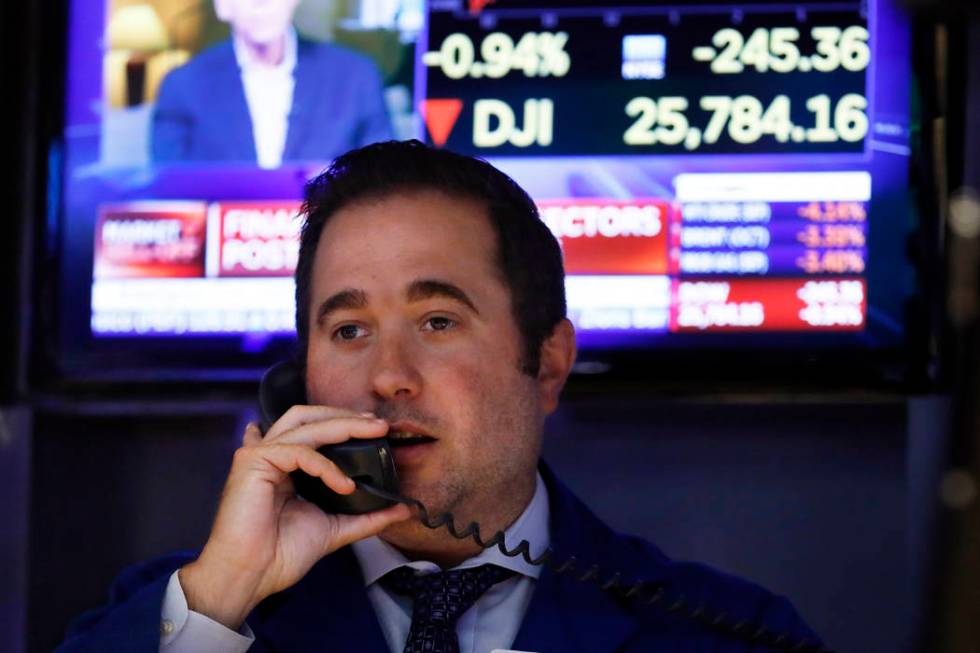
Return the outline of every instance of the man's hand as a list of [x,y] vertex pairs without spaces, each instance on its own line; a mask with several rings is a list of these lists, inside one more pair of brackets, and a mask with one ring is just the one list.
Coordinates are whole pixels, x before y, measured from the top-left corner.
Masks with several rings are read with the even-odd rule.
[[180,570],[179,576],[189,607],[237,631],[247,615],[263,598],[294,585],[324,556],[349,543],[377,534],[390,524],[410,518],[410,508],[401,504],[364,515],[331,515],[297,497],[289,472],[300,470],[320,479],[331,489],[343,495],[354,491],[355,483],[332,462],[317,452],[315,448],[356,438],[383,437],[389,425],[371,415],[322,406],[294,406],[274,424],[264,438],[255,424],[248,424],[241,447],[236,451],[209,539],[198,559]]

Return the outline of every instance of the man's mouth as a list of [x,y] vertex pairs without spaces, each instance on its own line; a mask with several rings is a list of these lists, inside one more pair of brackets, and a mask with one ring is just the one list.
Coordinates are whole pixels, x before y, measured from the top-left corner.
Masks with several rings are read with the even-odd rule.
[[424,464],[432,452],[437,439],[423,432],[421,428],[411,424],[395,422],[391,427],[387,435],[395,462],[401,475],[411,469]]
[[430,436],[405,430],[397,430],[393,429],[388,432],[387,437],[392,448],[395,449],[434,442],[436,439]]

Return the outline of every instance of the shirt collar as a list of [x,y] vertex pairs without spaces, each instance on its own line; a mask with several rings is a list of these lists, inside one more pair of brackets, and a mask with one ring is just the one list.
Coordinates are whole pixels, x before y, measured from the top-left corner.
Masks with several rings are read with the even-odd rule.
[[270,67],[257,61],[240,38],[233,36],[232,43],[236,61],[240,69],[244,72],[260,69],[264,69],[282,73],[292,73],[296,63],[298,38],[296,30],[290,25],[285,35],[284,51],[282,61],[277,65]]
[[[533,559],[541,555],[550,544],[549,523],[550,513],[547,489],[539,472],[534,493],[531,500],[516,521],[505,530],[505,545],[512,550],[524,539],[530,543],[529,555]],[[369,586],[394,569],[404,566],[426,571],[440,571],[438,565],[428,561],[410,561],[398,550],[375,535],[352,544],[352,548],[359,562],[365,582],[365,586]],[[455,569],[469,568],[491,563],[537,580],[542,570],[541,565],[532,565],[525,561],[523,555],[512,557],[504,555],[497,547],[492,547],[461,563]]]

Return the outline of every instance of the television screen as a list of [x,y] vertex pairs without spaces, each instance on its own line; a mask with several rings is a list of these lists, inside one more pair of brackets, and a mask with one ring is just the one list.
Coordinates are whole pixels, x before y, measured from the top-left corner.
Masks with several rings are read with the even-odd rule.
[[910,27],[893,0],[729,3],[624,1],[605,5],[574,0],[396,0],[251,2],[247,0],[70,0],[61,220],[60,346],[66,375],[124,377],[188,372],[249,375],[290,350],[293,340],[293,282],[303,185],[347,149],[379,140],[417,138],[432,145],[486,158],[528,190],[564,250],[569,310],[585,358],[609,352],[713,350],[886,351],[900,349],[906,336],[905,307],[915,273],[904,256],[912,211],[908,186],[910,143]]

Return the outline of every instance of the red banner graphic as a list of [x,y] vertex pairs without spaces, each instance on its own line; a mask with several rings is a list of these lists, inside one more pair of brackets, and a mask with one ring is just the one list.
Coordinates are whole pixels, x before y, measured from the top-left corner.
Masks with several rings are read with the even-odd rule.
[[96,227],[94,250],[94,278],[198,277],[203,276],[205,263],[205,237],[206,203],[191,201],[141,201],[100,206]]
[[560,241],[563,251],[566,274],[665,274],[667,270],[667,228],[670,206],[666,201],[652,199],[639,199],[627,201],[598,199],[571,199],[567,200],[545,200],[538,203],[542,219]]
[[865,327],[867,306],[866,281],[860,278],[821,279],[739,279],[673,280],[670,322],[670,332],[721,331],[860,331]]
[[211,205],[209,217],[209,245],[208,268],[209,276],[230,277],[273,277],[290,276],[294,273],[298,257],[299,237],[302,221],[298,216],[301,203],[297,201],[217,202]]

